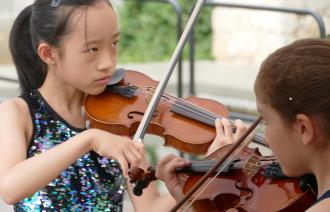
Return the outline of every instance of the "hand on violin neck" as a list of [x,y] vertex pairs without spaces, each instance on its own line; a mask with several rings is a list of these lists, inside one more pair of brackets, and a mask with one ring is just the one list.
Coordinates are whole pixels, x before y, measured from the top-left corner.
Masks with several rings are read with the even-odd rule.
[[182,188],[184,184],[184,181],[182,173],[180,176],[175,171],[176,169],[181,168],[182,168],[191,164],[191,162],[180,157],[178,157],[172,154],[169,154],[158,163],[156,168],[155,177],[165,182],[165,184],[171,195],[177,200],[181,199],[183,197]]
[[99,155],[108,158],[116,159],[120,164],[125,178],[128,178],[128,170],[129,166],[134,167],[139,167],[140,164],[144,156],[144,147],[143,143],[133,142],[129,137],[119,136],[102,130],[96,129],[90,129],[84,132],[91,134],[91,150],[95,152]]
[[[220,148],[229,144],[231,144],[239,139],[244,133],[247,129],[247,127],[242,121],[238,119],[236,120],[232,123],[227,119],[225,118],[221,118],[223,119],[216,119],[215,123],[216,129],[216,136],[214,140],[211,145],[210,145],[206,154],[207,156],[214,152],[216,150]],[[234,127],[235,128],[235,132],[233,132]]]

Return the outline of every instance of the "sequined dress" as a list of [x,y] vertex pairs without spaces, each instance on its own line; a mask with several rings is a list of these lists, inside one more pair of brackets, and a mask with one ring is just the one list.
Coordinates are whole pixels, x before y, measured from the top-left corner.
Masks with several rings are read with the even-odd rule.
[[[15,211],[122,211],[123,194],[125,189],[124,181],[122,177],[122,173],[119,163],[114,160],[107,159],[98,155],[94,152],[89,152],[80,158],[65,170],[54,180],[46,186],[31,196],[14,205]],[[67,140],[83,130],[72,126],[63,119],[50,107],[37,90],[35,90],[30,93],[22,96],[29,106],[31,116],[33,123],[33,133],[27,153],[27,157],[32,157],[64,142],[69,142]]]

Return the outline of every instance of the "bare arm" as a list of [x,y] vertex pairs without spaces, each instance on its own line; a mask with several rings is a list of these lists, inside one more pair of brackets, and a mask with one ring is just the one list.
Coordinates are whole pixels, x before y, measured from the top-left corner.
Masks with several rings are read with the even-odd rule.
[[134,207],[135,211],[140,212],[151,212],[155,211],[160,212],[168,212],[175,204],[176,203],[174,199],[169,193],[167,194],[160,195],[157,188],[155,183],[153,182],[143,191],[143,195],[139,197],[134,195],[132,191],[131,185],[128,185],[128,189],[129,195]]
[[139,150],[130,139],[114,135],[104,131],[93,129],[87,130],[52,148],[36,156],[26,159],[27,145],[26,115],[18,103],[14,101],[10,101],[0,105],[0,195],[8,204],[12,204],[31,195],[46,185],[60,175],[63,170],[73,163],[84,154],[92,150],[103,156],[117,159],[123,168],[125,175],[127,172],[128,163],[137,163],[142,157]]
[[42,187],[46,185],[54,179],[67,167],[82,155],[90,150],[90,137],[88,137],[86,133],[82,133],[72,138],[70,142],[65,142],[43,153],[28,159],[26,159],[27,146],[28,146],[25,127],[26,127],[26,120],[24,120],[25,115],[22,112],[16,102],[12,101],[0,105],[0,194],[7,203],[12,204],[34,193]]

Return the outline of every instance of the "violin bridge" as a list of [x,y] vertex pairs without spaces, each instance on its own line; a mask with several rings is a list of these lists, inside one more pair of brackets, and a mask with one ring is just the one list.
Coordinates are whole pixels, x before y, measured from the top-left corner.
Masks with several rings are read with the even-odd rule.
[[154,94],[155,89],[152,87],[147,87],[146,96],[146,102],[148,106],[150,102],[152,97]]
[[259,170],[261,168],[261,164],[258,156],[256,155],[252,155],[247,161],[243,169],[243,173],[250,179],[255,176],[255,175]]

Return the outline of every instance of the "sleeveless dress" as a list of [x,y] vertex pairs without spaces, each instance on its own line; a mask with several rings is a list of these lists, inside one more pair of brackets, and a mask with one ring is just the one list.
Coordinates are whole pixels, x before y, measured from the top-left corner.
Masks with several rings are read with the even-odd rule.
[[[14,205],[14,211],[116,211],[122,211],[123,196],[125,188],[125,183],[119,163],[115,160],[108,159],[100,156],[93,152],[89,152],[81,157],[73,164],[68,167],[55,179],[46,186],[31,196],[22,200]],[[84,129],[75,128],[69,124],[63,119],[50,107],[37,90],[31,91],[31,93],[21,96],[28,104],[33,123],[33,134],[27,152],[27,157],[30,158],[66,141],[78,133],[83,131]]]

